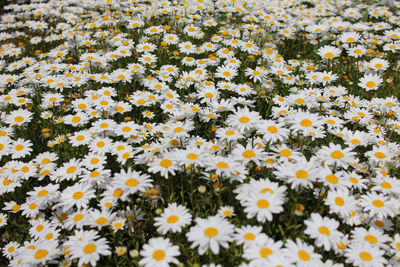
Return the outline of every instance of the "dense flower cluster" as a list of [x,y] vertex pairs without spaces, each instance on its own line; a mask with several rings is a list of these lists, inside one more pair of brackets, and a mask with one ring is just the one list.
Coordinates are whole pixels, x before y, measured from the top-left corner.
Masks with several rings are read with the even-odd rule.
[[400,164],[400,74],[400,3],[364,4],[354,1],[238,0],[152,1],[138,0],[38,0],[5,6],[0,25],[0,185],[0,266],[32,266],[52,264],[86,266],[168,266],[172,264],[214,266],[396,266],[400,265]]

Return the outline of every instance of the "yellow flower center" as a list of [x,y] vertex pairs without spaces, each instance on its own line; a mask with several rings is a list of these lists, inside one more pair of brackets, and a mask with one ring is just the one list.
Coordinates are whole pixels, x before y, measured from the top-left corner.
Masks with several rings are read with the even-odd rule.
[[135,178],[131,178],[129,179],[125,182],[125,186],[126,185],[130,187],[136,187],[138,184],[139,186],[139,184],[138,180],[134,179]]
[[378,239],[373,235],[366,235],[364,239],[369,242],[369,243],[374,244],[378,242]]
[[108,219],[104,217],[101,217],[97,219],[96,222],[96,223],[100,225],[104,225],[108,220]]
[[362,252],[359,254],[360,258],[364,261],[372,261],[373,258],[371,254],[368,252],[362,251],[364,252]]
[[245,239],[249,241],[251,241],[255,239],[257,237],[252,233],[246,233],[244,236]]
[[79,192],[75,192],[73,195],[73,197],[76,201],[77,200],[83,197],[84,194],[82,192],[78,191]]
[[301,250],[298,252],[298,256],[301,260],[305,261],[309,261],[310,260],[310,256],[309,253],[305,252],[307,251]]
[[384,202],[380,200],[374,200],[372,203],[374,206],[380,208],[384,206]]
[[344,157],[343,153],[341,151],[337,150],[335,151],[334,151],[331,153],[331,157],[334,159],[340,159]]
[[269,203],[268,201],[264,199],[261,199],[257,201],[257,206],[262,209],[264,209],[268,208],[270,204]]
[[168,217],[167,222],[171,224],[174,223],[176,223],[179,219],[179,217],[175,215],[172,215]]
[[164,259],[166,255],[164,251],[159,249],[160,250],[155,250],[153,253],[152,257],[157,261],[160,261]]
[[225,169],[229,168],[229,165],[227,163],[223,162],[218,162],[216,165],[217,167],[221,169]]
[[274,134],[278,132],[278,131],[277,127],[273,126],[269,126],[267,129],[269,132]]
[[226,135],[231,136],[235,134],[235,131],[231,130],[229,130],[225,132]]
[[211,238],[218,235],[218,231],[217,229],[213,227],[211,227],[207,228],[204,232],[205,236],[209,238]]
[[376,158],[381,159],[386,158],[386,155],[384,153],[380,152],[377,152],[374,154]]
[[94,252],[95,250],[96,252],[96,248],[97,248],[95,244],[93,244],[91,243],[87,245],[83,248],[83,252],[86,254],[90,254]]
[[312,124],[311,120],[307,119],[303,119],[300,123],[301,126],[306,127],[310,127]]
[[274,253],[273,252],[271,249],[267,248],[261,248],[260,250],[260,254],[262,258],[266,258],[270,255]]
[[344,199],[340,197],[336,197],[334,200],[336,205],[341,206],[343,206],[345,202],[344,203]]
[[298,179],[304,179],[308,177],[308,172],[304,170],[297,170],[295,174]]
[[250,150],[247,150],[243,152],[242,155],[243,157],[247,158],[251,158],[255,156],[256,155],[254,151]]
[[321,234],[326,235],[330,235],[330,231],[326,226],[322,226],[318,228],[318,230]]
[[69,174],[74,173],[75,172],[77,168],[74,166],[70,166],[72,167],[68,167],[66,172]]
[[375,82],[371,81],[368,81],[366,84],[367,87],[370,88],[374,87],[375,86]]
[[332,174],[328,175],[327,174],[326,179],[327,181],[333,184],[337,184],[338,183],[338,179],[337,176],[336,176]]
[[172,165],[172,161],[168,159],[164,159],[160,162],[160,166],[166,168],[167,168]]
[[42,259],[48,255],[48,251],[44,249],[40,249],[34,254],[34,258],[38,260]]
[[189,153],[188,155],[187,153],[187,158],[192,160],[196,160],[198,157],[199,156],[195,153]]

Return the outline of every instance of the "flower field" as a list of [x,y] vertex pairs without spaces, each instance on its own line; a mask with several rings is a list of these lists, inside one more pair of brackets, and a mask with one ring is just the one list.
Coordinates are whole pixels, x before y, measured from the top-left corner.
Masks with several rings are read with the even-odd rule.
[[364,267],[400,266],[400,2],[385,1],[273,0],[35,0],[4,5],[0,20],[0,266],[229,266],[253,267],[294,266],[360,266]]

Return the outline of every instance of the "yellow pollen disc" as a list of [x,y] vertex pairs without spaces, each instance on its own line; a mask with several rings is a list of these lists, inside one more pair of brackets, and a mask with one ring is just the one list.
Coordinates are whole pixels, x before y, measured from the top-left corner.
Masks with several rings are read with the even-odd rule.
[[[376,220],[375,223],[376,226],[381,227],[381,228],[385,226],[383,222],[380,220]],[[400,243],[398,243],[399,245],[398,249],[400,249]]]
[[364,261],[372,261],[373,258],[371,254],[368,252],[362,251],[364,252],[362,252],[359,254],[360,258]]
[[93,178],[97,177],[101,174],[97,171],[92,171],[94,172],[90,173],[90,177]]
[[167,220],[168,223],[173,224],[171,223],[176,223],[179,219],[179,217],[175,215],[171,215],[173,216],[169,216]]
[[225,210],[223,213],[224,216],[229,216],[233,213],[229,210]]
[[160,166],[166,168],[167,168],[172,165],[172,161],[168,159],[164,159],[160,162]]
[[229,165],[227,163],[223,162],[218,162],[216,165],[217,167],[221,169],[225,169],[229,167]]
[[267,126],[267,129],[269,132],[274,134],[278,132],[278,131],[277,127],[273,126],[269,126],[268,128]]
[[76,222],[76,221],[80,221],[84,216],[82,214],[78,214],[74,216],[73,220]]
[[330,235],[330,231],[326,226],[322,226],[318,228],[319,233],[326,235]]
[[123,194],[123,190],[118,188],[119,189],[116,189],[113,193],[113,197],[118,197],[122,195]]
[[15,148],[17,151],[21,151],[24,147],[23,145],[19,144],[15,146]]
[[301,126],[306,127],[310,127],[312,124],[311,120],[307,119],[303,119],[300,123]]
[[385,189],[391,189],[392,187],[392,185],[391,184],[387,182],[383,182],[382,184],[381,182],[381,187]]
[[297,170],[295,174],[298,179],[304,179],[308,177],[308,172],[304,170]]
[[245,116],[242,116],[239,120],[240,123],[248,123],[250,120],[251,119]]
[[327,181],[333,184],[337,184],[338,183],[338,179],[337,176],[336,176],[332,174],[328,175],[327,174],[326,179]]
[[349,179],[351,183],[352,182],[354,184],[358,184],[358,179],[354,177],[350,177]]
[[343,206],[345,202],[344,203],[344,199],[340,197],[336,197],[334,200],[336,205],[341,206]]
[[96,223],[100,225],[104,225],[108,220],[108,219],[104,217],[101,217],[97,219],[96,222]]
[[372,244],[374,244],[378,242],[378,239],[373,235],[368,235],[364,237],[365,240]]
[[229,130],[225,132],[226,135],[231,136],[235,134],[236,133],[232,130]]
[[367,87],[370,88],[374,87],[376,85],[375,82],[371,81],[368,81],[366,84]]
[[155,251],[154,251],[152,256],[156,261],[160,261],[164,259],[166,254],[165,253],[163,250],[157,250]]
[[268,201],[264,199],[261,199],[257,201],[257,206],[262,209],[264,209],[268,208],[270,204],[269,203]]
[[360,144],[360,141],[357,139],[352,139],[351,142],[353,145],[358,144]]
[[49,233],[45,235],[45,239],[49,240],[53,238],[53,234],[51,233]]
[[346,245],[342,242],[338,243],[336,243],[338,249],[343,250],[346,248]]
[[83,248],[83,252],[86,254],[90,254],[94,252],[95,250],[96,252],[96,248],[97,248],[95,244],[93,244],[91,243],[87,245]]
[[97,145],[96,143],[97,147],[101,147],[100,148],[105,146],[105,142],[101,141],[99,141],[98,143],[97,141]]
[[331,157],[334,159],[340,159],[344,157],[343,153],[341,151],[337,150],[335,151],[334,151],[331,153]]
[[125,182],[125,186],[126,185],[130,187],[134,187],[138,185],[139,185],[139,184],[138,180],[134,179],[135,178],[131,178],[129,179]]
[[122,132],[126,132],[124,133],[129,132],[131,131],[131,128],[128,126],[124,126],[122,129]]
[[75,172],[77,168],[75,166],[72,166],[68,167],[68,168],[66,172],[69,174],[74,173]]
[[386,158],[386,155],[384,153],[380,152],[377,152],[374,154],[376,158],[381,159]]
[[301,250],[298,252],[298,256],[301,260],[305,261],[309,261],[310,260],[310,256],[309,253],[305,252],[307,251]]
[[384,202],[380,200],[374,200],[372,203],[374,206],[380,208],[384,206]]
[[34,255],[34,258],[38,260],[42,259],[48,255],[48,251],[43,249],[39,249]]
[[333,58],[334,56],[335,55],[331,52],[329,52],[325,54],[325,57],[328,58]]
[[84,194],[82,192],[78,191],[79,192],[75,192],[72,197],[76,200],[77,200],[83,197]]
[[264,193],[268,192],[272,194],[275,192],[271,189],[269,188],[262,188],[264,189],[260,190],[260,193]]
[[42,191],[38,192],[37,196],[42,197],[47,196],[49,192],[46,190],[40,190]]
[[247,158],[251,158],[255,156],[256,156],[255,152],[251,150],[247,150],[243,152],[242,155],[243,157]]
[[21,206],[17,204],[18,205],[14,205],[11,209],[12,211],[16,211],[20,210]]
[[211,238],[218,235],[218,231],[217,229],[213,227],[210,227],[206,229],[205,228],[204,233],[206,237]]
[[245,239],[249,241],[251,241],[255,239],[257,237],[252,233],[246,233],[244,236]]
[[179,133],[183,131],[184,129],[182,127],[178,127],[174,129],[174,133]]
[[91,164],[97,164],[100,160],[97,158],[92,158],[90,161]]
[[273,252],[271,249],[267,248],[261,248],[260,250],[260,254],[262,258],[266,258],[270,255],[274,253]]
[[189,153],[187,156],[188,159],[195,160],[198,158],[198,155],[194,153]]
[[292,154],[292,152],[288,149],[284,149],[280,151],[280,155],[287,157],[291,156]]
[[46,164],[50,163],[50,159],[46,158],[42,160],[41,163],[42,164]]
[[16,116],[14,119],[15,122],[19,122],[18,123],[23,121],[25,119],[21,116]]
[[72,122],[75,123],[77,123],[81,121],[81,118],[77,116],[76,116],[72,118]]

